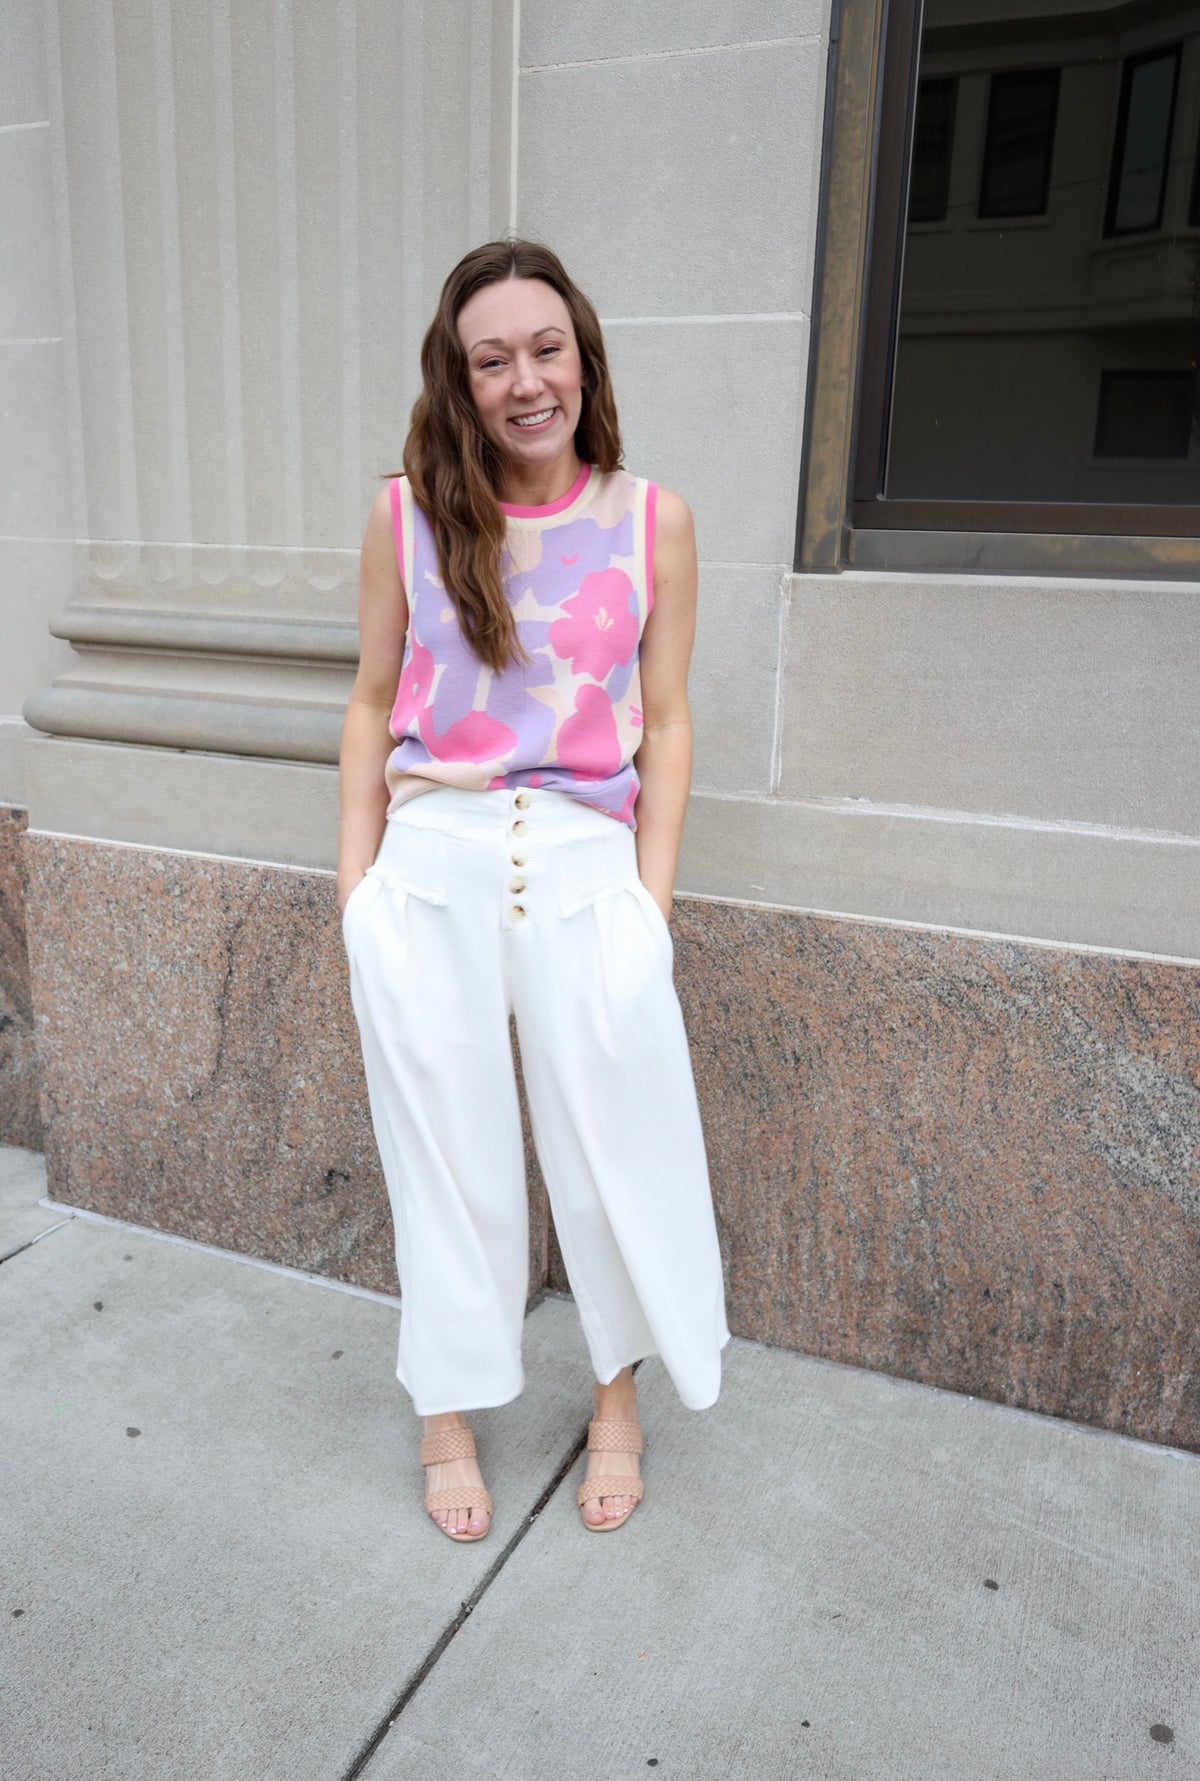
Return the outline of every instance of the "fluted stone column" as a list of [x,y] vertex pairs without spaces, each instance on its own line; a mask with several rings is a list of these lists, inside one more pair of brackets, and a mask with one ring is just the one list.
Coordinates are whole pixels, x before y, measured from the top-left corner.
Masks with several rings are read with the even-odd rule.
[[351,6],[149,0],[78,0],[46,8],[47,57],[56,78],[50,122],[56,181],[67,478],[77,541],[69,595],[50,628],[73,649],[61,673],[27,699],[26,785],[33,829],[310,865],[332,863],[336,820],[333,762],[356,653],[357,542],[380,476],[397,468],[417,377],[419,342],[446,270],[467,247],[509,225],[514,35],[512,0],[367,0]]

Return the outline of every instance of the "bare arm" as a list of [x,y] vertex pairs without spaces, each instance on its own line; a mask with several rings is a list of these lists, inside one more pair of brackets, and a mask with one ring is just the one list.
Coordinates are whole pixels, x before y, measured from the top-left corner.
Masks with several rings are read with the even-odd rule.
[[695,632],[697,592],[697,562],[693,518],[687,503],[679,495],[659,489],[653,571],[655,598],[641,641],[640,666],[644,721],[644,737],[635,758],[641,786],[635,809],[639,875],[669,918],[692,773],[692,725],[686,690]]
[[340,816],[337,884],[341,907],[375,858],[383,834],[388,798],[384,772],[394,742],[388,724],[398,683],[408,622],[408,605],[395,553],[389,493],[386,486],[373,504],[361,550],[359,611],[360,663],[346,712],[340,755]]

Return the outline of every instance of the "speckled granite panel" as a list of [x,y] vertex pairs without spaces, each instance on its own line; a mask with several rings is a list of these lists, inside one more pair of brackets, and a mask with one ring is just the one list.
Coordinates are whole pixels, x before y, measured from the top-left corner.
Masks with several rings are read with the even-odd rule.
[[1200,969],[932,931],[685,900],[676,904],[677,976],[693,1047],[727,1268],[731,1325],[741,1335],[1164,1442],[1200,1449]]
[[[386,1292],[397,1291],[392,1225],[372,1134],[331,875],[32,835],[25,838],[33,893],[30,954],[45,1078],[46,1146],[51,1194],[66,1202]],[[535,1191],[531,1234],[532,1288],[545,1280],[545,1206]]]
[[38,1074],[26,933],[26,890],[22,839],[26,824],[25,811],[18,808],[0,806],[0,1143],[40,1150],[43,1139],[38,1092]]

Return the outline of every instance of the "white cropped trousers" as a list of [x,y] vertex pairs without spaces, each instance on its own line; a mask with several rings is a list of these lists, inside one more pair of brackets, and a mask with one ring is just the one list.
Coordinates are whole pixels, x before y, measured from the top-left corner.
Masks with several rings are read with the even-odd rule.
[[685,1406],[704,1409],[719,1395],[721,1347],[728,1339],[720,1258],[689,1052],[672,976],[672,939],[660,910],[638,878],[633,834],[627,827],[557,791],[436,789],[407,802],[389,819],[377,859],[346,905],[343,926],[374,1127],[392,1210],[402,1302],[397,1373],[420,1415],[500,1405],[522,1390],[521,1338],[528,1287],[528,1219],[524,1157],[509,1026],[514,1015],[533,1132],[564,1260],[596,1376],[604,1384],[643,1355],[660,1354]]

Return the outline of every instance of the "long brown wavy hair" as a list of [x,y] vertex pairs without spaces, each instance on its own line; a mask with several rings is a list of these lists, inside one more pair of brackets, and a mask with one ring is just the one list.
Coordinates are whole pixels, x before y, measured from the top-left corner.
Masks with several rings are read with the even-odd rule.
[[448,276],[421,350],[423,389],[414,407],[402,461],[416,501],[430,521],[436,543],[440,573],[467,642],[482,662],[497,672],[526,657],[501,582],[501,560],[507,525],[497,495],[503,468],[500,455],[484,434],[470,389],[468,360],[458,337],[457,320],[464,305],[482,287],[514,277],[540,280],[559,293],[570,315],[582,363],[582,406],[573,444],[581,460],[609,473],[622,465],[622,449],[618,419],[599,321],[593,305],[571,280],[556,255],[544,245],[517,239],[487,243],[467,254]]

